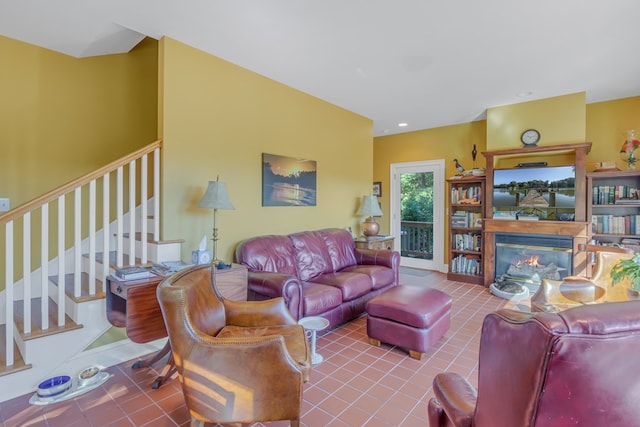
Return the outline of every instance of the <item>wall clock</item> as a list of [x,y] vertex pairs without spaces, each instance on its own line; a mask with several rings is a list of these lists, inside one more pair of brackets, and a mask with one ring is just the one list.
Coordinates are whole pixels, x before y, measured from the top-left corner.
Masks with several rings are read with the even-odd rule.
[[535,129],[529,129],[524,131],[521,135],[521,141],[524,145],[526,147],[531,147],[536,146],[540,139],[540,132]]

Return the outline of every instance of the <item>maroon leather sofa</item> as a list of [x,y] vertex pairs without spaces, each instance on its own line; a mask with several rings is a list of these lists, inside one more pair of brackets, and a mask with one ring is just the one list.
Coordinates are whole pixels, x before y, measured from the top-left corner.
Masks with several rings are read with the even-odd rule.
[[502,309],[485,317],[481,335],[477,389],[458,373],[437,374],[433,383],[434,396],[428,404],[429,427],[566,427],[570,426],[617,427],[640,425],[640,406],[638,402],[640,383],[640,301],[584,305],[555,314],[543,312],[532,314]]
[[353,319],[364,313],[366,304],[373,297],[398,284],[400,256],[397,251],[357,249],[351,235],[347,230],[334,228],[314,231],[306,231],[288,235],[269,235],[250,238],[240,243],[236,250],[236,261],[248,267],[248,300],[262,300],[278,297],[283,297],[290,312],[296,320],[309,316],[321,316],[330,321],[329,329]]

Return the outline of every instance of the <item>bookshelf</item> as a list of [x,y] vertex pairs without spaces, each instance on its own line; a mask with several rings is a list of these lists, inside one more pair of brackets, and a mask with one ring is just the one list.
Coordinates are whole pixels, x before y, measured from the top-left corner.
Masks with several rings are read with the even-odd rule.
[[471,176],[473,177],[453,178],[448,179],[449,199],[448,211],[449,231],[449,268],[447,276],[448,280],[477,284],[483,284],[482,234],[483,230],[485,186],[485,177]]
[[640,198],[638,193],[640,189],[640,171],[614,171],[594,172],[587,174],[587,219],[590,223],[589,236],[591,243],[604,246],[613,246],[618,245],[626,247],[630,247],[636,251],[640,248]]

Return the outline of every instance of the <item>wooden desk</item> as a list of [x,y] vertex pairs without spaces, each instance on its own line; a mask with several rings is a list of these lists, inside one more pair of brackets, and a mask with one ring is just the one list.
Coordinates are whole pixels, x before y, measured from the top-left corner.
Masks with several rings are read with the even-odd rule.
[[[125,328],[128,338],[137,343],[145,343],[167,337],[166,329],[156,294],[156,288],[164,278],[160,276],[137,280],[121,281],[110,275],[107,279],[106,306],[107,318],[113,326]],[[216,270],[216,286],[223,297],[234,300],[243,301],[247,299],[247,270],[245,266],[233,263],[231,268]],[[169,353],[171,348],[168,340],[163,348],[147,359],[135,362],[131,368],[135,369],[151,366]],[[156,389],[176,370],[171,355],[165,367],[158,378],[152,383],[152,388]]]
[[359,237],[354,240],[356,248],[364,249],[377,250],[394,250],[394,236],[375,236],[373,237]]

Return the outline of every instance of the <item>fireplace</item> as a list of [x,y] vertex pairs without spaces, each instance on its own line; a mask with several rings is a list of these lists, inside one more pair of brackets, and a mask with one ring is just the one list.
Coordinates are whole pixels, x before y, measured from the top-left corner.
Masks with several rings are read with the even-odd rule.
[[527,287],[530,292],[536,292],[543,279],[560,280],[572,274],[573,256],[573,238],[569,236],[509,233],[508,233],[495,233],[495,283],[516,283]]

